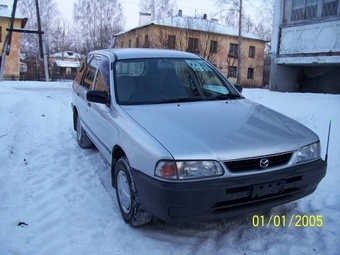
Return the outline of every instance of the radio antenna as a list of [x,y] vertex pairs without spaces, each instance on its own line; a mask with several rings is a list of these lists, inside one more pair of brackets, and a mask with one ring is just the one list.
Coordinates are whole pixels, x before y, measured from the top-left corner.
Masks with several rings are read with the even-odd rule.
[[327,162],[328,158],[328,151],[329,147],[330,133],[331,131],[332,119],[330,119],[328,133],[327,145],[326,149],[325,162]]

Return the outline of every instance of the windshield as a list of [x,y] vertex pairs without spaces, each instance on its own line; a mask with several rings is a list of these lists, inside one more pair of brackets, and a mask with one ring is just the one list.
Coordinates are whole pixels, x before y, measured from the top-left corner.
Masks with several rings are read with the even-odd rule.
[[117,102],[124,105],[135,104],[141,104],[162,103],[194,101],[210,100],[233,99],[241,97],[231,85],[216,72],[212,66],[207,61],[200,59],[142,59],[118,61],[115,68],[115,90]]

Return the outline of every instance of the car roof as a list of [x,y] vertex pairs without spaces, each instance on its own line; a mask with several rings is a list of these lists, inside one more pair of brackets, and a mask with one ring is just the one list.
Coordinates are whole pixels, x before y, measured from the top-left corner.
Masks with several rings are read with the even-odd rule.
[[112,49],[106,49],[93,51],[89,54],[101,53],[107,55],[111,55],[117,60],[129,59],[150,58],[182,58],[201,59],[201,57],[191,53],[180,51],[164,49],[155,49],[135,48],[116,48]]

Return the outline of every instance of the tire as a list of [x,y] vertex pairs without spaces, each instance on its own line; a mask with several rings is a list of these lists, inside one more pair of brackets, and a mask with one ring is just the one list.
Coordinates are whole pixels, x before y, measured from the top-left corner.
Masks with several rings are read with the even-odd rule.
[[143,210],[139,200],[132,172],[128,161],[126,157],[121,157],[117,162],[115,168],[116,194],[119,207],[123,218],[130,226],[134,227],[146,224],[150,222],[152,217],[149,213]]
[[77,114],[76,125],[76,137],[78,145],[82,148],[87,148],[92,146],[92,142],[87,135],[81,124],[79,116]]

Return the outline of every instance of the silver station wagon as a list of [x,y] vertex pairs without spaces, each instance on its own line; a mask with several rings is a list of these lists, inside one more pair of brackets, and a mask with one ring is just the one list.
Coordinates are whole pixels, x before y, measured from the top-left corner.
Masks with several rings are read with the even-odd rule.
[[89,147],[94,144],[111,164],[112,186],[116,189],[117,199],[123,219],[132,226],[147,224],[154,217],[169,222],[182,222],[208,220],[249,213],[283,204],[311,194],[325,175],[327,166],[320,156],[320,143],[317,135],[296,121],[261,105],[247,100],[211,63],[196,55],[180,51],[149,49],[109,49],[90,52],[84,61],[73,83],[72,97],[73,121],[77,141],[80,147]]

